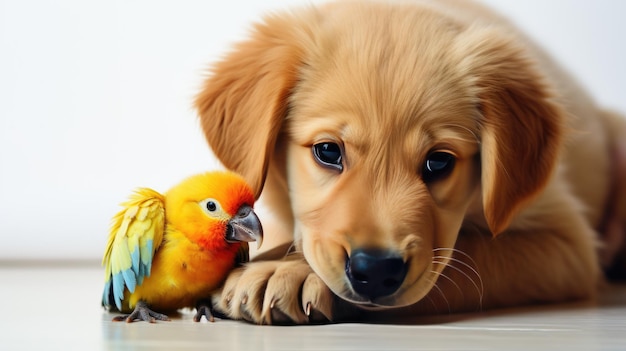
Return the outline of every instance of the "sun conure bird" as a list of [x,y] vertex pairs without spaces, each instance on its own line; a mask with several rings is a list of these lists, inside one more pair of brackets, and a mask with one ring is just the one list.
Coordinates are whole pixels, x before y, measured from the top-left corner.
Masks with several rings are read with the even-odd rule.
[[204,314],[208,320],[213,321],[209,296],[224,280],[236,264],[248,261],[248,242],[256,240],[259,247],[263,239],[261,223],[253,210],[254,192],[240,176],[234,173],[221,171],[199,174],[186,179],[163,195],[151,189],[139,188],[123,205],[123,209],[114,217],[103,260],[105,268],[105,284],[102,303],[106,309],[130,314],[114,318],[114,320],[131,322],[137,319],[152,322],[156,320],[169,320],[168,316],[154,311],[171,311],[186,307],[197,307],[197,312],[193,319],[198,322]]

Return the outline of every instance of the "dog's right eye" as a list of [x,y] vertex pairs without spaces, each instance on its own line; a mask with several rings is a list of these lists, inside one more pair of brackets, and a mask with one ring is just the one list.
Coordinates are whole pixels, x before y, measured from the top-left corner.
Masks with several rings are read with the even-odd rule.
[[454,167],[455,163],[455,158],[452,154],[445,152],[432,152],[427,158],[424,164],[422,172],[422,178],[424,182],[429,183],[437,180],[442,178],[446,176],[451,172]]
[[313,145],[313,154],[315,159],[318,163],[324,167],[330,168],[341,172],[343,169],[343,160],[341,148],[338,144],[330,142],[324,142]]

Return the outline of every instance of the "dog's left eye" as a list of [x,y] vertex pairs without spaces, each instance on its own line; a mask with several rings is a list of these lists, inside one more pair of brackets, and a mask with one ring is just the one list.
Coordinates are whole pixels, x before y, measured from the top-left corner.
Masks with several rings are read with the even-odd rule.
[[428,183],[442,178],[448,175],[452,170],[454,166],[455,162],[455,158],[452,154],[445,152],[432,152],[427,158],[424,164],[422,172],[422,178],[424,182]]
[[313,145],[313,153],[314,157],[319,164],[325,167],[330,168],[337,170],[341,172],[343,169],[342,151],[339,145],[335,143],[329,142],[324,142]]

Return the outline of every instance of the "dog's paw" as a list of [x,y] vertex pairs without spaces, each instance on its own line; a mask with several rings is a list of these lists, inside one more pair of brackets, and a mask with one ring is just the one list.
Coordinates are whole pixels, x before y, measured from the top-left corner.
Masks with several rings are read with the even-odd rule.
[[234,270],[227,279],[221,290],[216,292],[212,297],[214,308],[228,318],[245,320],[259,324],[292,324],[325,323],[333,319],[332,311],[334,295],[303,259],[253,262],[244,267]]

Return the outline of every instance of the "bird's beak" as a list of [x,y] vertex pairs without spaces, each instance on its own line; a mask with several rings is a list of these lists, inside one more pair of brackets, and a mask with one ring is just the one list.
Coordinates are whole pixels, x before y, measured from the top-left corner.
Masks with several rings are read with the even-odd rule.
[[228,222],[226,236],[226,241],[231,243],[244,241],[248,242],[257,241],[257,249],[261,246],[263,239],[263,230],[259,219],[251,207],[243,204],[233,218]]

